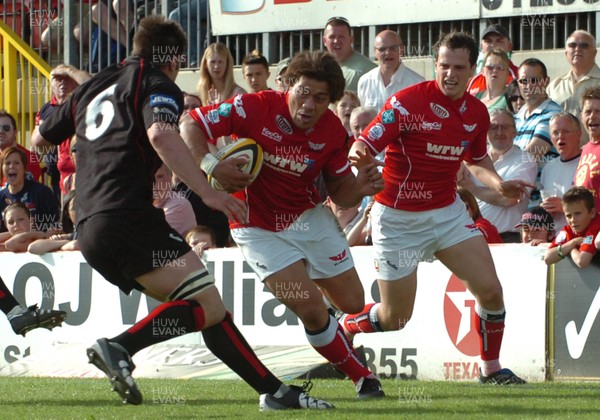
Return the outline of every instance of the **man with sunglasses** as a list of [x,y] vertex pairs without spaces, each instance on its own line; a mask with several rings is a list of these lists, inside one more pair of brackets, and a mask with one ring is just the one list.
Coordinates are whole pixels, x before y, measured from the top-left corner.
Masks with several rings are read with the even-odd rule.
[[362,106],[368,106],[380,110],[383,106],[386,100],[394,93],[409,86],[419,83],[425,80],[422,76],[402,64],[401,56],[404,54],[404,45],[399,35],[395,32],[391,30],[384,30],[377,35],[374,42],[374,52],[375,58],[380,62],[379,67],[374,68],[362,76],[358,82],[358,95]]
[[357,92],[358,82],[361,76],[376,67],[376,64],[372,62],[369,58],[354,50],[353,44],[354,40],[351,27],[347,19],[343,17],[332,17],[327,21],[323,35],[323,43],[330,54],[332,54],[342,69],[346,84],[345,89],[350,91]]
[[[563,110],[571,113],[576,116],[579,116],[581,111],[580,102],[583,93],[589,88],[595,86],[600,85],[600,68],[595,62],[597,51],[595,37],[590,33],[583,30],[576,30],[567,38],[565,46],[565,57],[571,68],[567,73],[554,79],[548,87],[548,95],[563,108]],[[584,133],[583,143],[588,142],[587,133]]]
[[518,147],[532,155],[538,164],[542,163],[544,157],[552,148],[549,130],[549,119],[556,113],[562,110],[560,106],[549,98],[546,92],[549,81],[545,64],[536,58],[529,58],[522,62],[518,71],[518,81],[521,94],[525,101],[524,105],[515,116],[517,132],[514,142]]

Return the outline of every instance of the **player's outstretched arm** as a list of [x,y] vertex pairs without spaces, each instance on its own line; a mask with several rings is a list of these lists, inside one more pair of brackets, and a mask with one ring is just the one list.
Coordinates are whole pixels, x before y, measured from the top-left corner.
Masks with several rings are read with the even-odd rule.
[[495,190],[503,196],[510,198],[515,198],[519,199],[524,196],[529,194],[527,188],[535,188],[535,186],[522,180],[510,180],[504,181],[497,173],[489,156],[486,156],[485,158],[475,163],[464,162],[471,173],[484,184],[490,188]]
[[382,166],[381,162],[375,160],[369,152],[367,145],[360,141],[355,141],[348,155],[348,159],[358,171],[357,175],[349,174],[339,177],[325,178],[328,193],[333,202],[342,207],[351,207],[359,203],[364,196],[371,196],[383,190],[384,186],[382,175],[378,170],[378,166]]
[[190,188],[201,197],[205,204],[214,209],[221,211],[229,218],[243,223],[247,221],[247,209],[245,203],[223,192],[219,192],[211,188],[203,174],[199,171],[190,151],[180,136],[175,125],[161,124],[154,123],[148,128],[147,133],[151,144],[165,164]]
[[358,171],[356,176],[352,173],[337,177],[325,178],[328,193],[333,202],[342,207],[351,207],[359,203],[364,196],[371,196],[383,190],[384,186],[383,176],[377,168],[383,164],[374,159],[363,142],[355,141],[349,154],[349,159]]
[[510,207],[518,203],[518,198],[509,198],[504,196],[496,189],[488,187],[488,186],[475,183],[468,170],[466,170],[467,174],[461,174],[460,180],[456,181],[458,185],[470,191],[477,198],[493,205],[505,207]]
[[252,175],[243,173],[239,170],[239,166],[244,164],[248,161],[242,157],[225,159],[220,162],[210,154],[206,137],[194,119],[187,114],[180,123],[181,135],[185,143],[190,150],[197,165],[202,168],[205,172],[216,178],[217,180],[226,191],[231,192],[238,191],[248,186],[252,181]]

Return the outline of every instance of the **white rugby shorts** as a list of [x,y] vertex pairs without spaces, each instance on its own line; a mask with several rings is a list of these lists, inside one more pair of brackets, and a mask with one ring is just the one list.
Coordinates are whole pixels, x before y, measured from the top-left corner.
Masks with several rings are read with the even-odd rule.
[[481,234],[466,210],[465,205],[457,195],[456,200],[447,207],[425,211],[405,211],[392,208],[376,202],[371,209],[372,233],[375,269],[377,273],[377,278],[383,280],[396,280],[404,278],[416,270],[420,261],[433,261],[434,253]]
[[354,267],[353,261],[347,240],[330,209],[323,204],[319,204],[314,208],[306,211],[292,224],[286,230],[275,232],[255,227],[231,229],[231,234],[234,240],[240,248],[245,259],[262,281],[300,260],[305,260],[308,273],[311,279],[329,278],[342,273]]

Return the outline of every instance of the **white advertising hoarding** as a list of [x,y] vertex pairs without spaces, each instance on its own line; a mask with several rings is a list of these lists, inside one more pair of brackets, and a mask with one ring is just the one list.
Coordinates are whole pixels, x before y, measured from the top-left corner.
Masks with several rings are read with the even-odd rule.
[[598,11],[600,0],[417,0],[210,0],[212,32],[218,35],[322,29],[329,18],[339,15],[347,18],[354,27],[378,25],[494,18],[523,15],[541,19],[546,15],[569,13]]
[[[127,297],[90,268],[78,252],[57,252],[40,257],[29,254],[0,253],[0,275],[19,300],[67,310],[68,316],[65,325],[50,332],[46,330],[32,330],[25,338],[15,335],[6,320],[0,322],[0,375],[97,376],[102,375],[87,363],[84,350],[98,338],[115,336],[148,314],[156,303],[135,292]],[[360,335],[356,339],[356,345],[364,345],[369,368],[385,377],[413,377],[432,380],[472,380],[477,377],[479,364],[477,337],[471,318],[475,301],[461,282],[454,278],[438,261],[419,265],[419,282],[413,318],[403,331]],[[501,361],[527,379],[537,381],[545,379],[546,268],[535,248],[518,245],[492,247],[492,253],[503,285],[507,314]],[[233,313],[236,324],[252,346],[307,346],[303,328],[296,317],[264,289],[237,249],[221,249],[209,252],[209,260],[224,301]],[[176,353],[184,360],[178,364],[182,377],[194,376],[194,367],[206,352],[193,346],[202,344],[200,333],[194,333],[164,343],[176,347],[162,350],[160,344],[133,357],[138,367],[137,376],[166,376],[161,369],[143,369],[144,364],[159,365],[171,361]],[[378,298],[370,247],[356,247],[352,251],[364,288],[367,303]],[[478,261],[471,261],[474,270]]]

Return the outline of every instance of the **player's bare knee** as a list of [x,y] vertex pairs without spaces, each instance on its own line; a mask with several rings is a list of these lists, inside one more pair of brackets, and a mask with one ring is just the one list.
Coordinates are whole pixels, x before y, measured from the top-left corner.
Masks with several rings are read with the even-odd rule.
[[493,285],[478,293],[477,296],[478,304],[484,308],[495,309],[504,307],[503,298],[503,294],[501,285],[498,283],[497,285]]
[[317,305],[305,305],[302,309],[296,308],[295,312],[302,322],[307,330],[312,331],[317,330],[323,328],[327,323],[328,318],[329,320],[329,315],[324,306],[321,307]]
[[364,296],[351,296],[341,301],[336,301],[336,307],[343,312],[351,314],[358,313],[362,311],[365,305]]
[[225,317],[226,309],[224,306],[218,291],[214,286],[214,277],[204,268],[193,271],[187,275],[177,287],[173,290],[169,296],[169,301],[180,300],[195,300],[202,306],[205,319],[205,327],[209,327],[218,323]]

